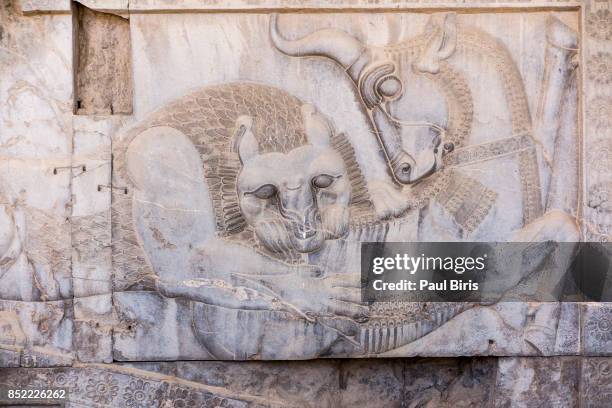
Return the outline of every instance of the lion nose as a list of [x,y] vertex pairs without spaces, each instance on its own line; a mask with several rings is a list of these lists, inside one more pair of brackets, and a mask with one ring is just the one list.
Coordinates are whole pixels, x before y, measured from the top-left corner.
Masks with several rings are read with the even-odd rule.
[[311,237],[317,232],[314,226],[316,219],[316,212],[314,196],[309,186],[301,186],[299,188],[285,189],[279,193],[281,212],[284,217],[291,222],[292,227],[297,238],[304,239]]
[[307,220],[305,223],[296,225],[297,229],[296,232],[296,236],[301,239],[306,239],[311,237],[316,234],[316,230],[311,228],[310,227],[310,226],[306,224]]

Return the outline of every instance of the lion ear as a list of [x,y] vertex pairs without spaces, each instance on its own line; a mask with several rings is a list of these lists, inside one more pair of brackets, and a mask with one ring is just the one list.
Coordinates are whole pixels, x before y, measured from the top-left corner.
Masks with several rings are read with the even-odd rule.
[[302,119],[309,143],[315,146],[326,147],[330,147],[330,140],[332,133],[332,131],[327,121],[319,114],[318,114],[313,106],[309,104],[305,104],[301,106]]
[[257,140],[252,132],[253,119],[249,116],[239,116],[236,122],[233,138],[232,151],[238,153],[241,163],[243,164],[259,154],[259,149]]

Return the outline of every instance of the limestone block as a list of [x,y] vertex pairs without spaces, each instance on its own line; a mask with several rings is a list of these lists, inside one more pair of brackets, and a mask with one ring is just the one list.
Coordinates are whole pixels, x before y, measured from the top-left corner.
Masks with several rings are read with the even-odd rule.
[[117,323],[112,307],[112,300],[110,292],[109,294],[83,297],[74,300],[75,334],[75,341],[78,345],[77,350],[77,357],[79,361],[86,362],[101,362],[108,363],[112,362],[112,335],[113,329]]
[[[145,12],[162,12],[181,11],[186,12],[202,10],[266,10],[273,9],[296,10],[300,9],[313,10],[317,9],[334,11],[340,9],[350,10],[355,9],[415,9],[424,8],[443,9],[455,7],[459,5],[474,9],[490,7],[486,2],[470,1],[460,2],[456,0],[421,0],[417,1],[403,0],[378,0],[365,2],[350,0],[343,1],[335,0],[269,0],[247,1],[209,0],[204,1],[190,0],[136,0],[130,2],[129,8],[132,13]],[[491,2],[497,7],[513,7],[518,4],[525,8],[548,7],[552,5],[561,5],[569,7],[576,6],[580,3],[563,0],[547,1],[523,1],[510,0]]]
[[2,156],[37,159],[48,158],[69,158],[71,153],[72,122],[72,23],[71,16],[59,15],[48,15],[30,18],[17,18],[17,13],[11,5],[3,5],[1,46],[0,51],[0,71],[3,79],[0,85],[0,106],[2,129],[0,136]]
[[72,268],[75,296],[79,297],[100,294],[111,294],[111,229],[110,225],[111,171],[110,133],[114,127],[112,120],[79,116],[74,117],[74,154],[72,168],[72,228],[73,264]]
[[191,322],[189,318],[189,305],[184,301],[172,299],[167,299],[152,292],[114,292],[113,297],[113,303],[118,321],[113,328],[113,346],[114,360],[121,361],[142,359],[143,360],[171,360],[210,359],[211,355],[206,350],[201,348],[192,333]]
[[514,405],[528,407],[539,407],[543,406],[560,407],[574,407],[579,406],[579,396],[578,392],[581,374],[581,358],[502,358],[499,362],[497,378],[497,393],[495,406],[501,407]]
[[78,3],[75,7],[76,25],[76,40],[77,53],[75,75],[75,110],[77,114],[100,114],[104,115],[123,114],[130,114],[132,110],[132,89],[129,24],[127,19],[112,14],[95,11]]
[[111,13],[125,18],[129,18],[128,9],[129,5],[129,1],[125,0],[80,0],[79,3],[91,10],[107,13]]
[[2,253],[3,263],[0,281],[0,299],[22,301],[67,299],[71,297],[69,216],[70,212],[70,172],[61,171],[70,163],[72,132],[71,124],[72,80],[70,69],[72,61],[71,40],[71,20],[69,16],[43,16],[30,20],[16,17],[14,5],[2,5],[2,30],[0,53],[0,75],[3,79],[0,85],[0,127],[1,153],[0,196],[3,234]]
[[475,407],[489,404],[494,405],[498,398],[496,386],[499,375],[495,373],[499,366],[497,360],[481,358],[467,359],[439,359],[416,361],[412,363],[407,362],[404,374],[405,383],[403,401],[409,401],[416,406],[449,407],[458,406]]
[[561,305],[559,326],[556,335],[555,352],[559,354],[576,355],[581,353],[581,340],[580,336],[581,332],[580,326],[581,312],[581,305],[576,303],[565,303]]
[[0,349],[2,349],[2,366],[45,367],[71,364],[74,358],[72,351],[73,330],[72,305],[70,301],[40,302],[22,302],[1,300],[0,305]]
[[582,313],[582,329],[583,349],[586,355],[608,355],[612,354],[612,306],[608,303],[600,304],[587,304],[583,306]]
[[[127,367],[103,365],[84,365],[77,368],[67,368],[36,370],[13,369],[0,372],[0,384],[16,387],[60,387],[66,389],[68,404],[82,406],[128,407],[164,407],[182,403],[186,406],[215,407],[221,406],[234,408],[257,407],[281,407],[277,404],[265,404],[266,400],[239,393],[231,393],[220,387],[211,387],[187,381],[178,380],[168,376]],[[56,402],[66,403],[65,399]]]
[[69,0],[25,0],[21,2],[21,9],[24,14],[28,14],[47,13],[51,12],[56,13],[65,13],[67,14],[71,12],[71,4]]
[[610,358],[594,357],[583,359],[582,366],[581,399],[581,406],[594,407],[602,407],[610,405],[612,401],[612,379],[611,366],[612,362]]
[[405,369],[406,365],[401,360],[385,362],[385,361],[363,360],[349,360],[340,362],[338,383],[339,393],[339,406],[354,406],[358,405],[369,406],[401,407],[406,399]]
[[[0,279],[0,301],[2,332],[0,343],[3,351],[2,365],[51,366],[71,364],[74,359],[72,337],[73,332],[70,219],[71,207],[70,180],[70,161],[72,150],[72,74],[72,33],[71,16],[49,15],[31,18],[19,17],[14,3],[2,3],[0,17],[0,77],[0,168],[0,198],[2,233]],[[21,5],[26,9],[30,6],[39,7],[27,2]],[[47,1],[47,8],[55,7],[54,3]]]
[[72,172],[72,278],[74,289],[75,336],[78,345],[77,355],[80,361],[112,362],[112,328],[115,322],[112,307],[112,268],[110,208],[111,190],[111,158],[110,133],[119,125],[120,121],[102,117],[74,116],[74,146]]
[[340,378],[339,364],[334,361],[324,360],[307,362],[271,362],[267,364],[253,364],[249,363],[232,365],[224,362],[192,362],[168,363],[160,367],[145,367],[139,363],[134,364],[138,368],[161,372],[194,382],[223,388],[233,392],[242,392],[261,397],[269,401],[276,401],[297,406],[333,405],[340,403],[338,390]]

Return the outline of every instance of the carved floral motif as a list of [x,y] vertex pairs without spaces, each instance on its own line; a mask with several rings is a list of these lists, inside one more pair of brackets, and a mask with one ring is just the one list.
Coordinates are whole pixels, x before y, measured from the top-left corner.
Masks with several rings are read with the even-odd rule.
[[612,311],[601,307],[590,316],[589,320],[585,325],[585,329],[589,337],[591,337],[602,343],[612,343]]
[[587,117],[590,123],[598,129],[607,130],[612,124],[612,98],[601,96],[597,96],[590,101],[588,105]]
[[86,396],[97,403],[104,404],[110,404],[117,395],[119,390],[118,380],[109,373],[102,373],[97,377],[88,379],[86,387]]
[[592,37],[603,40],[608,40],[612,39],[612,14],[609,10],[605,9],[601,9],[588,15],[586,19],[586,24],[585,26],[587,31]]
[[52,381],[53,387],[65,388],[71,393],[76,393],[80,390],[77,376],[73,373],[69,371],[59,371],[53,375]]
[[150,383],[141,379],[136,379],[129,382],[123,393],[123,397],[126,407],[133,408],[153,408],[159,406],[159,401],[155,394],[157,394]]
[[589,80],[601,85],[606,85],[612,83],[612,54],[603,52],[599,52],[591,57],[587,60],[587,72]]
[[198,401],[198,397],[196,393],[191,390],[187,388],[175,385],[171,385],[167,390],[167,391],[164,403],[162,405],[163,408],[186,408],[195,406]]
[[583,364],[584,398],[585,402],[584,406],[593,408],[608,407],[612,398],[612,360],[605,358],[591,358],[585,360]]

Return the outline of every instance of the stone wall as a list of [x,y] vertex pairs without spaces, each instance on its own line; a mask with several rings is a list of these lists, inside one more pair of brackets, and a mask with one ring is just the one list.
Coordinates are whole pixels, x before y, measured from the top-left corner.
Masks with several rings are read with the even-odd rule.
[[[612,4],[611,0],[567,1],[434,1],[266,0],[248,1],[150,0],[1,0],[0,15],[0,387],[62,387],[68,391],[68,406],[131,407],[235,406],[576,407],[612,407],[612,304],[586,299],[546,302],[527,297],[518,302],[502,297],[491,303],[419,302],[418,298],[368,305],[360,300],[360,243],[365,242],[428,241],[607,242],[612,235]],[[568,285],[565,276],[554,273],[571,262],[562,255],[537,252],[546,262],[503,269],[508,292],[529,286],[552,296]],[[612,272],[608,272],[596,278],[603,293],[612,293]]]

